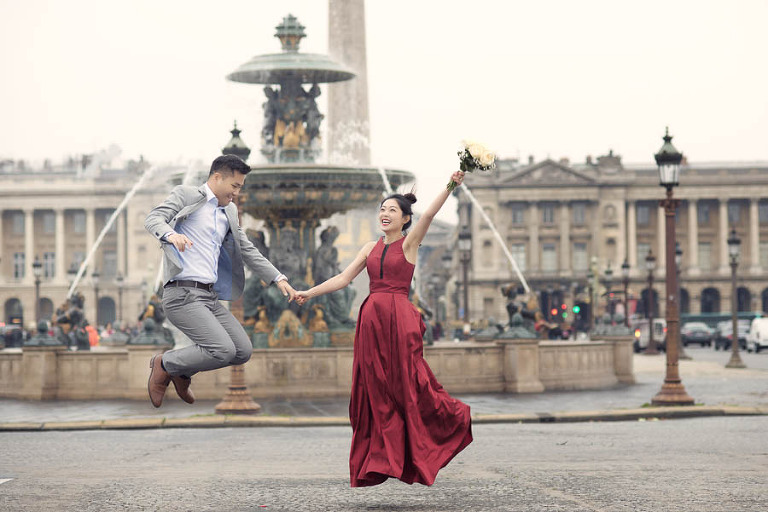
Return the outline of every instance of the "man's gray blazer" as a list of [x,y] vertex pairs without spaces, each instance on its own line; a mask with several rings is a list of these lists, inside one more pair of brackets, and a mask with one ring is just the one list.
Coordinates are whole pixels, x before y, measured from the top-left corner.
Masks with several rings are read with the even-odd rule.
[[[217,278],[214,288],[221,300],[235,300],[242,295],[245,280],[243,264],[245,264],[267,283],[271,283],[280,273],[251,243],[239,225],[236,205],[232,202],[224,208],[229,224],[229,230],[225,236],[219,256]],[[182,264],[178,249],[172,244],[160,239],[165,234],[175,230],[176,226],[181,224],[194,212],[203,206],[207,200],[204,185],[198,188],[180,185],[175,187],[165,201],[150,212],[145,221],[145,228],[160,241],[164,254],[163,283],[167,283],[182,271]]]

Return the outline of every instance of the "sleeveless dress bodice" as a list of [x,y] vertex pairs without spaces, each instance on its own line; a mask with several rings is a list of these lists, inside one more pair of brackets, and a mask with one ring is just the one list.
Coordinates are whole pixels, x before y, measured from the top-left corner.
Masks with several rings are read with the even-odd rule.
[[368,256],[366,262],[366,267],[370,280],[369,293],[393,293],[408,296],[415,266],[406,260],[403,251],[403,244],[405,237],[390,244],[385,244],[381,238]]

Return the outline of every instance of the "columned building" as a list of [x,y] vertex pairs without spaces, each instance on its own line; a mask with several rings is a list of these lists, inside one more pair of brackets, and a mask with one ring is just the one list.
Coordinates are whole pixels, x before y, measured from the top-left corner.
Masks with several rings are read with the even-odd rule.
[[[652,299],[656,313],[664,315],[665,251],[664,213],[658,202],[664,197],[655,164],[624,166],[619,156],[612,153],[574,166],[568,160],[519,163],[514,160],[500,160],[495,171],[467,175],[466,183],[492,219],[546,313],[565,305],[569,311],[575,305],[589,306],[589,270],[598,277],[591,282],[598,298],[595,314],[601,314],[607,306],[605,270],[610,266],[612,273],[613,310],[623,308],[622,263],[629,264],[629,313],[645,315],[648,293],[648,275],[646,259],[650,251],[656,258]],[[684,163],[675,196],[682,201],[677,213],[677,241],[682,251],[680,290],[682,313],[730,312],[731,289],[727,239],[732,227],[742,241],[738,277],[739,311],[768,311],[768,163]],[[469,280],[470,320],[477,321],[487,317],[504,318],[506,298],[499,292],[501,286],[518,280],[491,231],[464,194],[459,193],[459,230],[469,231],[472,241]]]
[[[5,162],[0,171],[0,286],[1,324],[31,327],[35,324],[35,277],[33,264],[37,261],[41,264],[39,291],[39,317],[50,320],[55,310],[64,302],[75,272],[83,262],[127,192],[134,187],[147,166],[143,161],[132,161],[122,169],[71,161],[58,167],[46,165],[44,169],[32,170],[16,163]],[[151,292],[160,261],[159,246],[144,229],[144,218],[152,207],[161,201],[169,189],[174,177],[165,172],[156,174],[154,183],[150,183],[136,194],[107,230],[77,288],[85,297],[85,314],[90,323],[103,325],[121,318],[129,324],[135,324]],[[98,280],[93,279],[94,272],[98,272]]]

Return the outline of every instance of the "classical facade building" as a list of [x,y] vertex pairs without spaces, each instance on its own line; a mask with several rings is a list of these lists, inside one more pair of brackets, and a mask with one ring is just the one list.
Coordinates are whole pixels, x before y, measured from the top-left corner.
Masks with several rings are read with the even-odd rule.
[[[664,196],[655,164],[624,166],[619,156],[612,153],[580,164],[548,159],[541,162],[502,160],[493,172],[468,174],[466,183],[497,227],[547,315],[565,305],[569,313],[579,304],[583,320],[591,302],[597,303],[596,314],[600,314],[607,305],[605,270],[612,268],[613,308],[623,308],[622,263],[629,264],[629,313],[645,314],[648,295],[648,273],[645,261],[650,251],[656,258],[652,299],[657,313],[664,314],[665,242],[664,215],[658,201]],[[768,311],[768,162],[742,163],[684,163],[675,196],[682,201],[677,213],[676,237],[682,252],[680,305],[683,313],[730,312],[731,289],[727,239],[732,227],[742,241],[738,278],[739,311]],[[469,309],[473,322],[491,316],[503,319],[506,300],[499,291],[502,285],[518,281],[493,234],[464,194],[459,194],[459,232],[468,233],[472,240],[469,276]],[[590,269],[598,278],[586,282]],[[597,301],[589,301],[591,288]]]
[[[40,262],[38,315],[49,320],[57,307],[63,303],[76,271],[98,239],[111,216],[148,167],[142,160],[132,161],[118,169],[83,158],[57,166],[46,165],[41,169],[30,169],[21,162],[4,162],[0,169],[0,302],[3,306],[1,324],[35,326],[35,285],[34,262]],[[84,295],[86,318],[93,324],[104,324],[120,318],[133,325],[152,292],[159,266],[161,253],[158,245],[144,229],[144,218],[152,207],[163,199],[174,183],[180,183],[184,169],[165,168],[154,173],[153,178],[140,189],[107,230],[77,288]],[[94,270],[99,276],[96,282],[93,278]]]

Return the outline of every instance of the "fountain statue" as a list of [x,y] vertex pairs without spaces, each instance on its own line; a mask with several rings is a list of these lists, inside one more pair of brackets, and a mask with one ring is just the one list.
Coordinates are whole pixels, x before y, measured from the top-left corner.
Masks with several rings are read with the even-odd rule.
[[[372,212],[385,191],[379,171],[375,167],[330,165],[317,163],[321,150],[321,124],[324,117],[317,104],[321,84],[354,79],[355,73],[324,55],[299,53],[300,40],[305,36],[304,28],[294,16],[288,15],[276,29],[276,36],[282,44],[282,53],[256,56],[227,76],[230,81],[264,85],[263,122],[260,152],[266,163],[255,164],[240,194],[241,211],[265,222],[265,232],[250,233],[255,244],[289,279],[295,289],[304,289],[324,281],[339,272],[338,251],[332,246],[339,233],[333,228],[324,229],[317,247],[316,231],[323,219],[355,208],[370,207]],[[294,304],[287,306],[277,290],[253,276],[247,282],[243,300],[244,322],[255,346],[270,347],[325,345],[326,334],[330,334],[330,345],[351,345],[354,333],[354,322],[350,317],[350,306],[355,294],[350,286],[317,302],[322,307],[311,311]],[[394,188],[413,179],[411,172],[386,169],[386,177]]]
[[55,328],[56,336],[62,343],[67,345],[71,349],[75,349],[79,351],[86,351],[90,350],[89,336],[86,330],[88,324],[84,314],[84,307],[85,299],[81,292],[77,292],[72,295],[56,310],[55,317]]
[[37,323],[36,334],[23,344],[26,346],[58,346],[65,345],[61,339],[49,335],[48,330],[48,323],[44,320],[42,320]]

